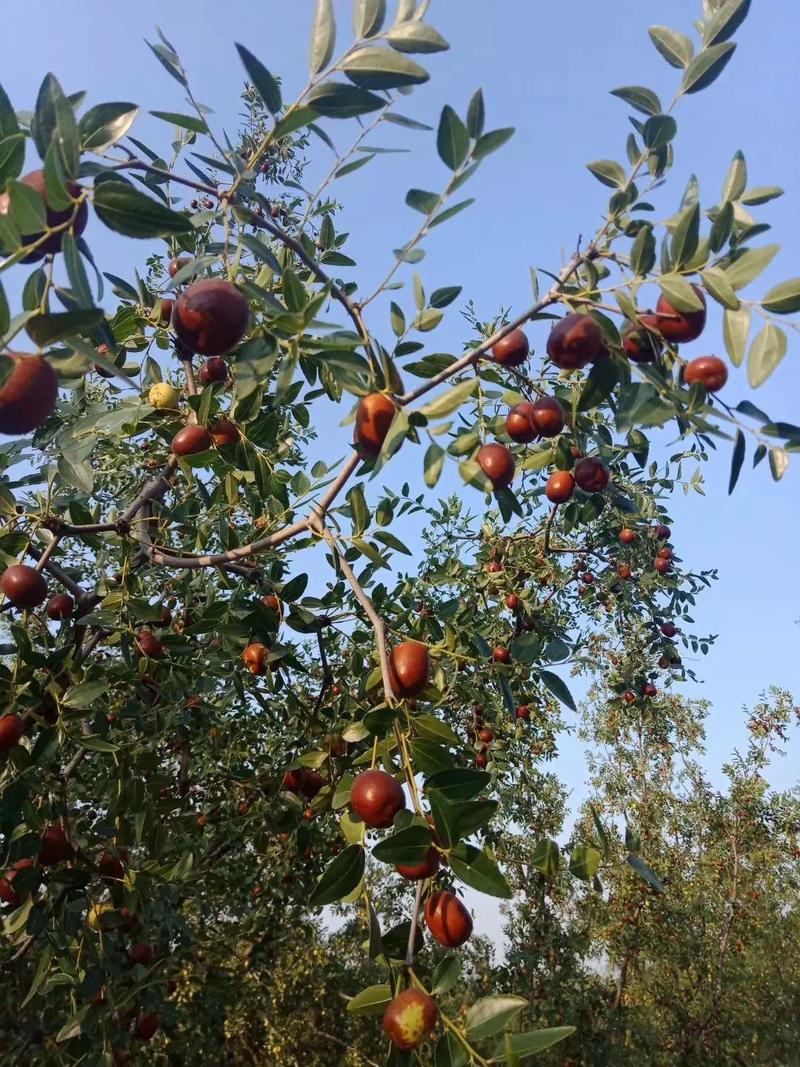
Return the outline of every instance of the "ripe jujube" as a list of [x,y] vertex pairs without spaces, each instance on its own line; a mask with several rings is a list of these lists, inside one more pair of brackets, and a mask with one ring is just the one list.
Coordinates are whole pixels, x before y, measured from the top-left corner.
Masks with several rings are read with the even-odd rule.
[[73,614],[75,606],[75,602],[71,595],[65,593],[53,596],[48,602],[45,610],[48,617],[54,621],[62,621],[68,619]]
[[210,449],[213,443],[211,435],[206,428],[196,424],[189,424],[175,434],[171,444],[172,453],[176,456],[184,456],[199,453]]
[[34,867],[34,860],[27,858],[15,862],[10,869],[5,872],[4,876],[0,877],[0,900],[14,907],[19,907],[22,901],[20,894],[17,890],[13,888],[13,882],[20,871]]
[[41,573],[34,568],[23,564],[16,564],[7,568],[0,579],[0,590],[15,607],[29,609],[37,607],[44,602],[47,597],[47,584]]
[[527,337],[521,329],[517,328],[507,334],[492,346],[491,352],[493,361],[498,364],[504,366],[516,367],[524,363],[528,356],[529,346]]
[[412,1050],[420,1045],[432,1032],[438,1019],[438,1009],[434,1000],[430,995],[415,988],[410,988],[394,997],[386,1008],[383,1018],[383,1028],[396,1048],[406,1051]]
[[240,439],[240,432],[238,426],[230,420],[224,418],[217,420],[211,428],[211,437],[214,445],[218,448],[237,444]]
[[530,443],[539,435],[533,423],[533,414],[534,404],[529,401],[521,401],[510,409],[506,419],[506,433],[517,443]]
[[17,744],[23,735],[25,727],[25,723],[21,716],[13,713],[0,716],[0,752],[7,752]]
[[138,632],[136,636],[136,642],[140,655],[153,659],[157,659],[162,658],[165,652],[165,648],[162,642],[149,630],[144,629]]
[[684,376],[685,384],[690,385],[699,382],[705,389],[709,393],[717,392],[726,384],[728,377],[727,367],[723,360],[716,356],[702,356],[694,359],[689,362],[685,370]]
[[249,320],[249,306],[245,297],[233,284],[220,279],[205,279],[192,284],[178,297],[173,318],[173,327],[180,342],[191,352],[204,355],[218,356],[228,351],[239,343],[245,335]]
[[629,528],[624,528],[620,531],[619,538],[620,542],[624,544],[630,544],[634,542],[636,537],[635,531]]
[[440,865],[440,858],[439,853],[434,846],[430,846],[427,851],[424,860],[415,865],[397,865],[396,870],[399,875],[405,879],[411,881],[418,881],[435,876],[439,869]]
[[554,397],[542,396],[532,404],[531,420],[538,435],[542,437],[549,438],[556,436],[562,431],[566,422],[566,414],[561,404]]
[[43,833],[39,857],[39,862],[44,866],[53,866],[69,860],[73,856],[74,851],[65,831],[61,826],[51,826]]
[[383,393],[372,393],[362,399],[358,406],[355,425],[355,442],[361,452],[369,456],[377,456],[380,452],[397,410],[390,397]]
[[457,948],[468,940],[473,930],[473,921],[470,913],[458,897],[448,891],[440,891],[432,894],[426,902],[424,910],[425,922],[433,938],[440,944],[447,948]]
[[586,492],[597,493],[603,492],[607,486],[610,479],[610,473],[608,469],[599,459],[588,457],[579,461],[574,470],[574,476],[575,482],[579,488]]
[[490,443],[479,448],[475,456],[475,461],[490,481],[494,490],[508,487],[512,482],[514,474],[514,461],[510,452],[505,446],[495,443]]
[[571,499],[574,493],[575,485],[575,479],[571,472],[565,471],[555,471],[549,477],[546,484],[545,493],[548,500],[554,504],[561,504],[565,503]]
[[397,813],[406,807],[406,799],[401,785],[393,776],[384,771],[373,769],[361,773],[356,777],[351,788],[350,800],[353,810],[369,828],[385,828],[391,826]]
[[703,308],[689,311],[677,311],[663,294],[659,297],[656,307],[656,315],[641,316],[642,323],[649,327],[658,329],[664,339],[671,344],[687,343],[698,338],[703,331],[706,321],[706,301],[703,291],[696,285],[691,285]]
[[414,697],[424,690],[430,676],[430,661],[427,647],[419,641],[405,641],[393,646],[389,656],[389,670],[392,689],[396,696],[404,698]]
[[638,323],[629,323],[622,332],[622,345],[624,354],[633,362],[639,364],[653,363],[660,353],[662,345],[657,335],[645,326]]
[[208,359],[200,366],[199,374],[200,382],[204,387],[215,383],[226,382],[228,375],[228,365],[226,361],[220,357],[216,356]]
[[551,330],[547,343],[547,353],[552,363],[561,369],[573,370],[582,368],[596,357],[602,346],[602,334],[596,321],[589,314],[571,313],[566,316]]
[[[29,173],[20,179],[22,183],[38,193],[45,205],[45,215],[47,228],[52,229],[63,225],[75,216],[71,226],[51,235],[40,245],[20,261],[24,263],[37,262],[47,255],[60,253],[65,232],[70,228],[75,238],[80,237],[85,229],[88,217],[87,203],[84,199],[76,211],[73,205],[58,211],[47,204],[46,195],[45,174],[41,168]],[[12,215],[10,195],[3,192],[0,196],[0,215]],[[66,183],[66,191],[72,200],[77,201],[82,192],[81,186],[71,180]],[[42,232],[22,235],[22,246],[33,245],[43,236]]]
[[53,412],[58,394],[58,381],[56,373],[50,363],[40,356],[15,353],[8,353],[15,366],[0,388],[0,434],[17,435],[30,432],[42,425]]
[[268,653],[267,649],[261,642],[251,642],[244,650],[242,654],[242,659],[249,672],[256,677],[265,674]]

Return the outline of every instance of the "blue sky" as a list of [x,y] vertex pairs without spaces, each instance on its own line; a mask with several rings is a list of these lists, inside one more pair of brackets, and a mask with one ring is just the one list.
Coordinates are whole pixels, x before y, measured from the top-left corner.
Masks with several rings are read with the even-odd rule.
[[[623,157],[627,109],[607,91],[620,85],[645,84],[670,100],[677,76],[652,49],[645,30],[658,22],[689,32],[701,0],[617,0],[603,5],[584,0],[558,5],[516,0],[433,0],[429,19],[452,44],[450,53],[426,58],[433,80],[409,98],[404,112],[435,126],[441,106],[449,102],[463,113],[474,88],[485,87],[489,127],[512,125],[518,133],[506,148],[488,161],[466,192],[479,202],[435,233],[420,271],[428,289],[458,283],[487,318],[505,304],[518,313],[530,303],[529,266],[556,268],[573,249],[578,233],[591,234],[607,197],[585,168],[587,160]],[[47,69],[56,73],[67,90],[88,89],[90,103],[128,98],[149,109],[186,110],[180,87],[162,70],[143,43],[157,23],[178,48],[200,99],[214,109],[218,127],[235,128],[242,71],[232,43],[240,40],[283,80],[286,99],[305,84],[312,0],[176,4],[144,0],[127,5],[85,0],[67,18],[54,0],[4,0],[4,86],[18,108],[32,107],[40,79]],[[795,456],[781,485],[772,483],[765,465],[752,473],[748,463],[733,499],[726,496],[729,453],[723,444],[720,456],[707,466],[707,496],[676,497],[672,510],[679,552],[696,568],[716,566],[721,578],[696,611],[698,630],[719,632],[719,642],[698,669],[706,683],[688,690],[715,703],[709,733],[709,762],[717,767],[743,735],[739,710],[771,682],[800,692],[797,550],[800,515],[800,457]],[[713,202],[735,149],[743,150],[750,164],[750,184],[782,184],[787,196],[761,209],[785,248],[755,288],[759,291],[798,272],[795,251],[800,245],[800,124],[796,63],[800,39],[800,5],[754,4],[730,67],[713,87],[681,103],[670,209],[675,208],[690,172],[698,174],[705,203]],[[337,186],[365,289],[390,265],[389,251],[412,234],[417,219],[402,202],[409,186],[438,189],[445,177],[430,134],[391,131],[378,142],[413,148],[411,154],[378,159]],[[751,398],[775,417],[797,422],[798,334],[791,334],[788,356],[770,381]],[[86,234],[104,268],[124,275],[148,250],[115,238],[93,220]],[[431,340],[433,351],[459,351],[466,331],[455,307]],[[574,787],[581,788],[581,748],[565,738],[560,768]],[[167,151],[171,128],[145,115],[133,133]],[[404,450],[388,476],[392,485],[420,471],[422,458]],[[723,351],[718,316],[690,354]],[[744,371],[733,371],[725,396],[732,404],[749,394]],[[350,3],[335,0],[341,42],[350,35]],[[379,306],[370,325],[378,335],[388,335],[388,317]],[[789,760],[775,768],[775,784],[792,784]],[[328,442],[340,416],[332,410],[320,426]],[[326,127],[343,146],[350,134],[330,122]]]

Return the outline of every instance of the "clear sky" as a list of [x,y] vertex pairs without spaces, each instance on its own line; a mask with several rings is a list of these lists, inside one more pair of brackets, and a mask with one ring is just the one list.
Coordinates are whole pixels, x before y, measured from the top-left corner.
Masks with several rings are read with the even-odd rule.
[[[591,159],[624,157],[627,108],[607,92],[620,85],[645,84],[670,100],[678,75],[654,51],[645,32],[652,23],[689,31],[701,0],[577,0],[562,4],[517,0],[433,0],[428,19],[451,42],[451,52],[424,58],[434,77],[408,100],[404,112],[435,126],[441,106],[449,102],[463,113],[473,89],[484,86],[489,127],[515,125],[517,136],[486,164],[465,193],[479,202],[435,233],[420,269],[427,288],[460,283],[486,318],[506,304],[518,313],[530,303],[529,265],[557,269],[580,233],[591,234],[607,197],[583,165]],[[139,0],[134,4],[83,0],[66,15],[62,0],[3,0],[3,84],[17,108],[31,108],[44,71],[55,71],[67,91],[89,90],[89,103],[128,99],[149,109],[186,110],[180,87],[159,66],[143,42],[157,23],[180,52],[199,98],[213,108],[218,125],[235,129],[242,73],[232,42],[241,41],[284,81],[285,99],[305,85],[312,0],[196,0],[192,5]],[[719,642],[698,669],[706,684],[687,690],[714,701],[708,761],[716,767],[743,737],[740,708],[771,682],[800,692],[798,577],[800,456],[794,455],[782,484],[774,485],[764,464],[753,473],[748,462],[733,498],[726,497],[730,451],[723,442],[720,456],[707,467],[707,495],[674,499],[675,539],[683,557],[697,569],[716,566],[721,578],[696,611],[698,630],[720,633]],[[680,104],[671,208],[676,208],[689,173],[698,174],[704,204],[713,203],[733,152],[745,151],[752,185],[780,184],[787,195],[759,211],[773,224],[784,249],[753,291],[799,274],[800,222],[800,97],[796,64],[800,45],[800,4],[754,3],[732,62],[714,86]],[[402,202],[409,186],[436,189],[444,182],[432,135],[394,130],[379,143],[408,146],[413,152],[380,160],[338,183],[353,250],[365,288],[389,266],[389,251],[411,235],[417,219]],[[752,399],[777,419],[799,422],[800,338],[794,332],[784,364]],[[125,276],[138,251],[92,222],[86,234],[105,268]],[[434,351],[461,351],[464,323],[454,309],[431,340]],[[579,794],[582,777],[581,748],[565,738],[560,769]],[[171,128],[147,116],[133,132],[166,151]],[[421,471],[421,457],[405,449],[388,474],[391,485]],[[723,348],[719,317],[714,313],[704,337],[690,349],[694,356]],[[733,371],[725,396],[732,404],[749,394],[744,370]],[[350,0],[334,0],[342,42],[351,32]],[[775,767],[775,784],[793,784],[792,760]],[[379,336],[388,334],[388,317],[380,308],[370,326]],[[338,434],[338,414],[332,411],[320,429]],[[330,122],[326,127],[343,146],[350,134]]]

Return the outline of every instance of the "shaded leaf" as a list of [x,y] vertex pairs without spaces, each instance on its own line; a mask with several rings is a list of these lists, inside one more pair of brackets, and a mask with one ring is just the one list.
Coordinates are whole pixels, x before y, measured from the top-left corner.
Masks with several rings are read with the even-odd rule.
[[249,78],[268,110],[273,114],[277,114],[282,105],[282,99],[280,87],[277,81],[265,66],[246,48],[242,44],[235,45]]
[[703,90],[712,84],[722,72],[731,58],[736,47],[734,43],[728,42],[710,46],[699,53],[689,64],[686,69],[682,85],[683,92],[690,94]]

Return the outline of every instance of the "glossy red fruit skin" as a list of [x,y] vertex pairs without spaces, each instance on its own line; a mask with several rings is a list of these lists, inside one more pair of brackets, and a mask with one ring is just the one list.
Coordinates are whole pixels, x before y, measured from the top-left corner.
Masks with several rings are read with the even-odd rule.
[[602,347],[602,334],[596,321],[589,314],[570,313],[554,326],[549,335],[547,345],[547,353],[552,363],[557,367],[568,370],[580,369],[595,358]]
[[475,757],[475,766],[480,770],[485,769],[488,764],[488,758],[485,752],[478,752]]
[[74,599],[68,594],[58,594],[50,599],[46,606],[46,613],[49,618],[54,621],[62,621],[70,618],[74,611],[75,605]]
[[[384,1030],[396,1048],[405,1051],[411,1051],[427,1038],[433,1030],[438,1019],[438,1009],[435,1002],[431,996],[415,988],[409,988],[394,997],[385,1010],[382,1024]],[[409,1016],[416,1025],[412,1031],[404,1022]]]
[[577,486],[585,492],[598,493],[605,491],[610,479],[610,473],[608,469],[599,459],[588,457],[579,461],[574,470],[574,476]]
[[691,385],[697,382],[703,385],[707,393],[714,393],[723,388],[728,379],[728,369],[723,360],[716,356],[703,356],[691,360],[685,369],[684,378],[686,384]]
[[682,313],[672,307],[663,293],[656,304],[656,316],[642,316],[642,322],[648,326],[655,326],[667,342],[671,344],[687,343],[698,338],[703,331],[706,321],[706,302],[704,292],[696,285],[691,285],[702,304],[702,309]]
[[173,438],[171,448],[174,455],[179,456],[191,455],[205,451],[211,448],[213,443],[211,435],[206,428],[195,424],[184,426]]
[[672,560],[672,550],[667,547],[658,550],[657,557],[663,559],[668,560]]
[[624,544],[629,544],[635,542],[636,535],[634,530],[627,528],[623,528],[620,532],[619,537],[619,541]]
[[304,768],[289,769],[284,775],[282,787],[285,790],[296,794],[301,792],[304,778],[306,773]]
[[658,336],[644,325],[635,323],[629,323],[622,332],[622,345],[623,351],[627,358],[633,362],[639,364],[653,363],[659,354],[662,346]]
[[98,862],[98,869],[102,877],[107,880],[114,881],[120,881],[124,878],[125,872],[125,868],[121,858],[107,851],[103,852]]
[[575,479],[571,472],[565,471],[555,471],[549,477],[546,484],[545,493],[548,500],[554,504],[563,504],[570,500],[574,494],[575,484]]
[[0,752],[7,752],[17,744],[23,735],[25,727],[25,723],[21,716],[13,713],[0,717]]
[[528,357],[529,347],[528,339],[523,331],[518,328],[513,330],[493,345],[491,351],[493,361],[502,366],[516,367],[522,365]]
[[216,356],[210,358],[203,363],[200,368],[199,373],[200,382],[204,387],[216,383],[225,382],[228,377],[228,365],[226,361],[220,357]]
[[16,876],[19,871],[33,867],[35,862],[31,859],[21,859],[13,864],[11,868],[5,872],[4,876],[0,877],[0,898],[3,902],[12,906],[17,907],[21,904],[22,900],[19,893],[14,889],[12,884]]
[[533,416],[534,404],[529,401],[521,401],[510,409],[506,419],[506,431],[513,441],[520,443],[530,443],[538,436],[537,431],[533,423]]
[[170,278],[174,278],[180,270],[191,261],[187,258],[181,257],[179,258],[174,258],[170,260],[167,268]]
[[192,353],[214,356],[223,354],[238,344],[244,336],[249,322],[249,307],[246,299],[238,289],[228,282],[220,279],[205,279],[192,284],[185,289],[178,298],[173,319],[173,327],[178,338]]
[[0,433],[14,436],[30,432],[42,425],[53,412],[58,394],[58,381],[56,373],[48,361],[40,356],[8,352],[14,364],[13,369],[0,388]]
[[377,456],[380,452],[397,410],[390,397],[382,393],[372,393],[362,399],[357,408],[355,427],[355,443],[361,453],[370,456]]
[[129,960],[132,965],[137,965],[148,966],[152,963],[154,956],[154,951],[151,945],[144,943],[137,943],[131,946],[128,956]]
[[630,691],[626,691],[623,695],[623,700],[629,704],[633,703],[636,699],[635,694]]
[[504,446],[496,443],[492,443],[481,446],[475,456],[475,460],[484,473],[490,480],[495,490],[508,487],[512,482],[514,475],[514,461],[510,451]]
[[528,720],[530,717],[530,710],[529,706],[525,705],[521,705],[516,708],[516,718],[522,720]]
[[217,448],[234,445],[240,440],[240,432],[238,426],[229,420],[225,419],[220,419],[211,427],[211,435],[213,443]]
[[281,602],[278,596],[274,594],[267,594],[261,598],[261,602],[264,607],[272,611],[277,615],[279,620],[282,619],[283,614],[283,610]]
[[59,826],[50,826],[43,835],[39,857],[39,863],[45,866],[53,866],[69,860],[73,854],[73,849],[63,828]]
[[678,632],[677,627],[672,623],[666,622],[661,624],[660,629],[661,633],[668,638],[674,638]]
[[160,1027],[160,1022],[158,1014],[154,1012],[150,1012],[139,1017],[136,1024],[136,1034],[139,1039],[143,1041],[150,1041],[155,1035]]
[[493,649],[491,658],[495,662],[506,664],[511,663],[511,654],[508,649],[502,646],[497,646]]
[[566,423],[566,414],[561,404],[553,397],[544,396],[536,400],[532,405],[531,421],[538,435],[545,438],[552,438],[562,432]]
[[419,641],[403,641],[393,647],[389,657],[389,670],[392,689],[395,695],[407,699],[415,696],[422,692],[428,683],[430,672],[430,660],[427,647]]
[[655,537],[660,540],[668,540],[671,536],[671,531],[669,527],[663,524],[655,525],[653,532]]
[[29,609],[37,607],[44,602],[47,597],[47,584],[42,575],[32,567],[22,564],[16,564],[7,568],[0,579],[0,590],[15,607],[23,609]]
[[425,922],[432,937],[440,944],[448,948],[457,948],[466,942],[473,932],[473,921],[471,915],[459,898],[447,891],[441,891],[432,894],[426,902],[424,910]]
[[657,695],[657,688],[652,684],[649,683],[644,686],[643,690],[643,694],[647,697],[652,698]]
[[242,658],[245,665],[251,674],[255,676],[259,676],[265,674],[268,651],[265,645],[258,642],[252,642],[243,651]]
[[435,876],[439,869],[440,865],[440,859],[439,854],[434,846],[430,846],[423,861],[416,865],[397,865],[396,870],[399,875],[405,879],[411,881],[418,881]]
[[302,795],[308,799],[312,799],[318,794],[325,784],[324,779],[320,773],[313,769],[307,770],[301,782],[300,789]]
[[632,574],[630,566],[626,564],[621,564],[618,569],[618,573],[619,577],[625,580],[630,579]]
[[[47,206],[46,200],[44,171],[40,169],[31,172],[20,179],[22,183],[35,190],[45,203],[47,227],[52,229],[67,222],[73,215],[74,210],[72,206],[62,210],[56,210]],[[41,245],[22,259],[22,263],[37,262],[49,254],[55,254],[61,251],[64,230],[52,235]],[[88,218],[88,208],[85,199],[78,210],[72,225],[72,232],[77,239],[85,229]],[[0,215],[8,215],[10,210],[10,197],[3,192],[0,196]],[[71,198],[77,199],[82,191],[81,187],[73,181],[69,181],[66,188]],[[23,235],[23,245],[30,245],[37,241],[42,233]]]
[[671,562],[657,557],[654,562],[654,569],[660,574],[666,574],[671,568]]
[[401,786],[393,776],[383,771],[373,769],[361,773],[355,780],[351,788],[350,800],[353,810],[369,828],[386,828],[392,825],[396,815],[406,807],[405,795]]
[[140,630],[136,636],[136,643],[140,654],[149,658],[154,659],[162,658],[165,652],[164,646],[152,632],[148,630]]
[[505,600],[505,605],[508,610],[515,611],[520,607],[520,600],[518,596],[512,593],[507,596]]

